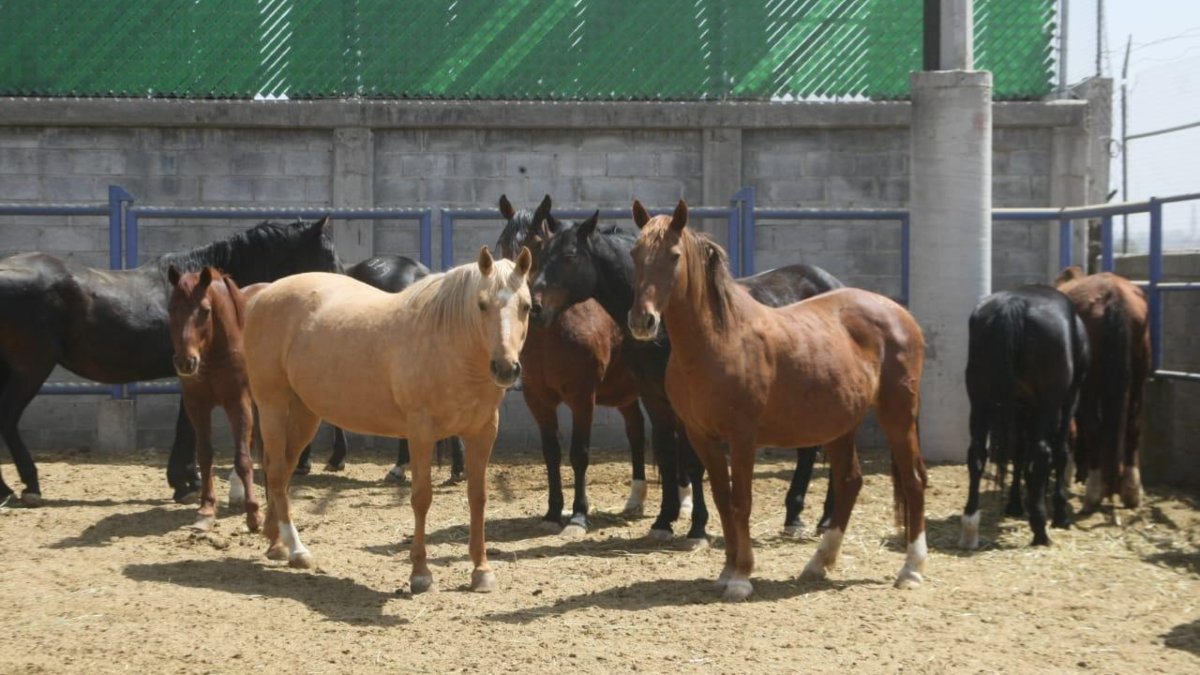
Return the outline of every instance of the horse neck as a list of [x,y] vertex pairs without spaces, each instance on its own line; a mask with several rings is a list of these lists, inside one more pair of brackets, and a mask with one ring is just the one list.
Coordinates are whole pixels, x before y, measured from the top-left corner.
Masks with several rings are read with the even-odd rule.
[[[744,306],[739,291],[745,292],[730,277],[717,276],[717,288],[711,288],[707,281],[708,272],[707,265],[713,264],[698,256],[693,258],[689,255],[684,258],[689,261],[685,276],[674,287],[663,316],[671,340],[673,352],[686,360],[726,349],[732,344],[729,338],[735,328],[743,323]],[[723,302],[723,298],[714,297],[714,292],[725,294],[730,300],[718,311],[718,304]],[[723,321],[717,321],[717,311],[724,312]]]
[[[623,332],[628,332],[627,318],[634,302],[633,269],[632,259],[628,252],[613,244],[604,236],[599,236],[594,239],[598,243],[596,255],[592,256],[597,270],[598,284],[594,297],[621,328]],[[604,250],[604,255],[600,255],[600,249]]]

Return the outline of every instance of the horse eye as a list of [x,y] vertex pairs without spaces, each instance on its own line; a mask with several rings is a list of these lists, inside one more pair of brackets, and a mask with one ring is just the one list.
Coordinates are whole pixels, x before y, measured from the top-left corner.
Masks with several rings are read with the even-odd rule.
[[486,312],[488,307],[486,302],[482,301],[480,301],[478,305],[479,308],[481,312]]

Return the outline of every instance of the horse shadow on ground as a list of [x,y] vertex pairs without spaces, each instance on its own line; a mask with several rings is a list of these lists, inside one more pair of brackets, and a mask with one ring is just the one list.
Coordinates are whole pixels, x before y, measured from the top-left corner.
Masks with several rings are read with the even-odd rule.
[[171,508],[158,506],[135,513],[118,513],[109,515],[92,524],[78,534],[48,545],[52,549],[61,549],[81,547],[100,547],[109,545],[113,540],[129,537],[153,537],[168,534],[194,522],[196,515],[194,509]]
[[1200,655],[1200,618],[1190,623],[1177,625],[1166,633],[1160,636],[1164,641],[1164,645],[1170,648],[1186,651],[1196,655]]
[[[511,543],[539,539],[554,541],[570,542],[575,540],[559,538],[560,525],[552,529],[545,525],[539,516],[531,514],[520,516],[493,519],[486,518],[486,539],[488,543]],[[426,532],[426,542],[431,543],[466,543],[469,535],[469,524],[464,523]],[[589,516],[592,531],[609,527],[624,527],[642,518],[627,518],[618,514],[606,512],[592,512]]]
[[398,596],[364,586],[351,579],[336,577],[325,574],[303,573],[237,558],[228,558],[221,560],[184,561],[168,563],[126,565],[122,573],[133,581],[162,583],[195,588],[216,590],[251,597],[261,596],[296,600],[332,621],[351,624],[391,626],[408,623],[407,619],[383,614],[383,607]]
[[[963,549],[959,545],[961,530],[961,513],[956,513],[940,518],[926,518],[926,536],[929,549],[943,555],[949,555],[957,557],[971,557],[992,550],[1010,550],[1027,547],[1029,542],[1017,537],[1015,542],[1010,534],[1015,530],[1024,531],[1032,540],[1032,535],[1026,519],[1004,516],[1002,504],[998,504],[997,508],[984,509],[980,518],[979,533],[979,547],[974,550]],[[901,537],[893,537],[889,542],[889,548],[902,553],[907,547]],[[1055,530],[1051,529],[1049,534],[1053,540]]]
[[[626,611],[639,611],[662,607],[674,607],[721,603],[720,594],[713,585],[713,580],[697,578],[688,580],[650,580],[569,597],[546,606],[488,614],[482,618],[490,621],[522,625],[546,618],[560,617],[575,611],[593,608]],[[855,586],[870,585],[885,585],[885,582],[867,579],[804,581],[798,580],[752,579],[754,594],[746,601],[751,603],[783,600],[819,592],[839,592]]]

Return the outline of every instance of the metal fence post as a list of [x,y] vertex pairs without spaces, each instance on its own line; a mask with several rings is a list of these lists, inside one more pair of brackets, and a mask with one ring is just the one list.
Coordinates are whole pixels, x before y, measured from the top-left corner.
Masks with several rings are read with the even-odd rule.
[[110,249],[109,254],[110,270],[122,269],[122,234],[125,212],[125,205],[134,201],[133,197],[122,186],[110,185],[108,190],[109,212],[109,243]]
[[433,265],[432,258],[432,211],[429,209],[425,209],[420,216],[419,225],[420,255],[421,263],[432,269]]
[[756,205],[756,199],[755,188],[748,186],[742,189],[743,199],[741,213],[741,260],[742,268],[740,272],[741,276],[747,276],[755,273],[755,234],[756,226],[754,212]]
[[441,231],[441,271],[445,271],[454,266],[453,235],[454,219],[452,214],[443,209],[440,213],[441,221],[440,225]]
[[1149,308],[1150,334],[1152,346],[1152,359],[1151,372],[1159,370],[1162,362],[1162,299],[1159,285],[1163,276],[1163,259],[1162,202],[1157,198],[1150,198],[1150,218],[1149,297]]
[[1104,215],[1101,220],[1101,271],[1108,272],[1112,272],[1114,268],[1113,233],[1113,215]]
[[133,269],[138,266],[139,256],[139,238],[138,234],[139,226],[139,220],[137,212],[133,210],[127,210],[125,216],[125,236],[124,249],[125,257],[124,269]]

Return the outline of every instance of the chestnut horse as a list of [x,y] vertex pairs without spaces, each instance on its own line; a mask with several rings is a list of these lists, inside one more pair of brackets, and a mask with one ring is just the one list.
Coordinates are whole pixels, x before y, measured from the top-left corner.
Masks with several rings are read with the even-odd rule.
[[519,353],[525,339],[530,303],[527,279],[533,256],[525,249],[516,261],[494,260],[485,246],[476,262],[428,276],[398,294],[390,294],[344,276],[321,273],[295,275],[272,284],[248,304],[244,343],[251,389],[259,412],[268,495],[265,534],[272,543],[266,555],[273,559],[287,559],[293,567],[312,567],[314,562],[291,520],[288,485],[302,448],[314,437],[321,418],[356,433],[409,438],[412,464],[412,506],[415,518],[410,584],[414,594],[428,590],[434,581],[426,560],[425,523],[432,497],[431,460],[435,441],[457,435],[465,440],[470,521],[469,548],[473,566],[471,589],[492,591],[497,584],[486,558],[483,517],[486,500],[486,467],[498,429],[499,407],[505,391],[520,375]]
[[168,268],[167,276],[172,288],[168,304],[170,335],[174,350],[173,363],[182,387],[182,403],[196,434],[196,459],[201,475],[200,507],[194,528],[207,531],[215,525],[216,505],[213,476],[212,411],[217,405],[224,409],[231,428],[235,446],[235,476],[231,476],[230,506],[243,502],[250,532],[258,532],[263,521],[253,491],[253,461],[250,450],[254,423],[253,403],[247,381],[243,342],[245,303],[254,290],[265,288],[268,284],[256,284],[244,295],[232,278],[210,266],[201,271],[182,273],[173,265]]
[[1123,504],[1129,508],[1138,507],[1142,497],[1140,473],[1140,433],[1139,420],[1145,382],[1151,368],[1148,303],[1142,290],[1125,278],[1110,272],[1085,276],[1079,267],[1073,266],[1064,270],[1056,280],[1056,287],[1070,299],[1087,330],[1090,350],[1090,365],[1083,385],[1076,419],[1078,430],[1075,454],[1078,481],[1086,472],[1087,485],[1082,507],[1085,511],[1094,510],[1105,498],[1119,493]]
[[[521,356],[523,366],[522,395],[538,426],[549,483],[548,509],[542,520],[557,529],[561,523],[564,503],[560,471],[562,452],[558,437],[557,407],[564,402],[572,412],[570,459],[574,476],[574,497],[571,515],[561,534],[576,537],[587,532],[589,504],[586,489],[586,473],[589,466],[590,435],[594,410],[597,405],[616,408],[624,420],[632,461],[631,490],[622,513],[627,516],[642,516],[647,491],[644,462],[645,421],[638,403],[637,384],[623,351],[621,328],[597,302],[588,300],[564,311],[547,327],[531,325]],[[548,194],[534,213],[515,210],[505,195],[500,196],[499,210],[507,222],[496,245],[503,257],[514,260],[522,246],[530,248],[536,262],[543,245],[561,225],[550,213],[552,202]]]
[[836,487],[833,521],[802,576],[822,579],[836,560],[852,509],[863,482],[854,437],[869,409],[874,406],[892,452],[895,513],[906,534],[907,558],[894,585],[900,588],[919,587],[927,554],[924,517],[925,466],[920,453],[917,426],[924,342],[919,325],[904,308],[884,296],[857,289],[839,289],[779,309],[761,305],[730,276],[724,249],[687,229],[687,205],[681,200],[673,215],[651,218],[639,202],[634,202],[633,215],[642,232],[632,253],[635,266],[635,300],[628,319],[633,336],[644,341],[655,339],[664,320],[673,343],[666,374],[666,388],[672,406],[710,476],[713,500],[718,510],[726,542],[726,562],[717,582],[726,600],[742,600],[752,593],[753,552],[750,536],[751,490],[756,448],[825,445]]

